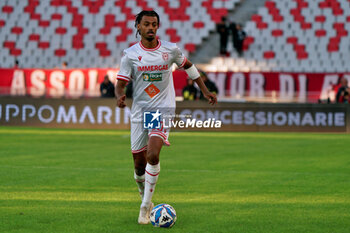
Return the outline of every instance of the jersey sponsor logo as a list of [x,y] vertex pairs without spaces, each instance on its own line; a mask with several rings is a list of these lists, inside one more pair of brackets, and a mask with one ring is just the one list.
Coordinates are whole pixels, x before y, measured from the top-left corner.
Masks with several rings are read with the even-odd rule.
[[168,70],[168,64],[164,65],[158,65],[142,66],[138,66],[138,71],[159,71]]
[[162,81],[162,73],[143,73],[143,80],[149,82],[158,81]]
[[143,56],[138,56],[138,60],[141,61],[142,57]]
[[167,52],[163,52],[165,53],[162,53],[162,57],[164,61],[168,61],[169,57],[169,54]]
[[145,87],[144,91],[151,97],[149,98],[152,98],[157,95],[160,91],[154,84],[149,85],[146,89]]

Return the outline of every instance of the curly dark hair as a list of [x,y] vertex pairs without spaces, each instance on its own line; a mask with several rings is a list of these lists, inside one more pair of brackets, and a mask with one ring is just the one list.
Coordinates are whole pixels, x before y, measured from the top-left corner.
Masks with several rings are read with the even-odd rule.
[[[143,16],[150,16],[157,17],[158,25],[159,27],[160,22],[159,15],[154,10],[148,11],[144,10],[142,11],[135,16],[136,20],[135,18],[135,28],[137,29],[137,25],[140,24],[141,21]],[[137,38],[137,35],[141,33],[137,30],[135,37]]]

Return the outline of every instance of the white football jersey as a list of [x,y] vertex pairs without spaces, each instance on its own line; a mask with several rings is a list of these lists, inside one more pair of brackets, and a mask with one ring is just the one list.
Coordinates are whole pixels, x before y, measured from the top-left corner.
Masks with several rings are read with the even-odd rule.
[[145,48],[140,41],[140,42],[124,50],[119,72],[116,79],[128,81],[133,80],[133,103],[131,111],[131,122],[141,122],[143,118],[143,111],[145,107],[154,109],[157,108],[170,108],[175,109],[175,92],[173,83],[172,68],[173,63],[177,64],[180,68],[183,67],[187,59],[177,46],[176,44],[161,40],[158,40],[158,44],[156,48],[150,49]]

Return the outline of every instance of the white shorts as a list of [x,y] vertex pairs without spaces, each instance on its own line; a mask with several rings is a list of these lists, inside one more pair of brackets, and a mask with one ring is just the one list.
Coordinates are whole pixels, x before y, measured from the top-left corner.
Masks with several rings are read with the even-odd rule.
[[171,128],[166,128],[162,127],[161,129],[145,129],[142,122],[131,122],[131,147],[132,153],[138,153],[146,150],[147,148],[148,141],[149,137],[156,136],[162,138],[164,145],[169,146],[170,146],[170,144],[168,140],[170,129]]

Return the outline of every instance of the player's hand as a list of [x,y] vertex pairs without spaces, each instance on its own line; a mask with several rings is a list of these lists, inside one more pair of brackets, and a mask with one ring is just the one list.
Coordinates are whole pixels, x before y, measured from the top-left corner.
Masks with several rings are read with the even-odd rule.
[[117,98],[117,105],[119,108],[123,108],[127,105],[125,103],[126,95],[123,95]]
[[209,100],[209,104],[211,105],[215,105],[217,102],[217,98],[215,94],[210,92],[209,92],[205,94],[204,93],[205,98]]

